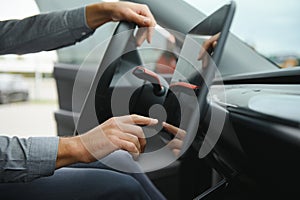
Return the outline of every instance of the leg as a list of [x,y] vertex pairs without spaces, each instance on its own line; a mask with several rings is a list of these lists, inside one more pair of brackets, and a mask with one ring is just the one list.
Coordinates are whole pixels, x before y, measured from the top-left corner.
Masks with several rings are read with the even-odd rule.
[[120,150],[113,153],[103,159],[99,161],[88,164],[79,164],[73,165],[70,167],[83,168],[89,168],[106,169],[110,170],[119,171],[110,167],[111,166],[119,166],[120,169],[124,169],[128,171],[133,171],[137,173],[131,173],[121,172],[129,175],[136,179],[141,185],[149,196],[153,199],[158,200],[164,200],[166,199],[153,184],[149,178],[142,171],[136,162],[132,159],[131,155],[127,152],[123,151]]
[[46,200],[69,200],[74,199],[78,200],[82,199],[83,200],[87,199],[91,200],[114,199],[124,199],[133,200],[150,199],[140,184],[133,178],[127,175],[108,170],[98,169],[87,169],[61,168],[63,169],[57,170],[53,176],[41,178],[28,183],[0,183],[0,191],[1,199],[14,200],[24,199],[37,200],[41,199]]

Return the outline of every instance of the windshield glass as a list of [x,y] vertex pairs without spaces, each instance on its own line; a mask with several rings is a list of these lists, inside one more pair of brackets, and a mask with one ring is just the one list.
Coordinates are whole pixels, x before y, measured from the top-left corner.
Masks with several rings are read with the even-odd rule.
[[[279,68],[295,67],[300,65],[300,28],[299,24],[300,12],[299,13],[300,4],[300,0],[275,0],[277,1],[269,0],[260,1],[246,0],[235,0],[237,7],[233,23],[230,31],[233,33],[248,45],[255,49],[258,53],[277,64]],[[184,0],[203,12],[207,15],[211,13],[216,9],[228,2],[227,0]]]

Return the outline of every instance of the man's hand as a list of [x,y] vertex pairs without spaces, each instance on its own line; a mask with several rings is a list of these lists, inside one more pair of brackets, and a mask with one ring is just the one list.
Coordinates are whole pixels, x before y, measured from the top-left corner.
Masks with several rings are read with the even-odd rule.
[[60,138],[60,140],[56,165],[57,168],[78,162],[82,162],[86,163],[95,161],[117,150],[122,149],[127,151],[134,156],[138,156],[139,154],[143,152],[146,144],[146,140],[143,131],[141,127],[136,125],[153,125],[159,122],[155,119],[149,118],[137,115],[127,115],[129,116],[115,117],[111,118],[100,125],[91,130],[84,134],[75,137],[67,138]]
[[202,60],[202,65],[204,68],[208,66],[209,58],[210,60],[210,55],[215,47],[216,47],[218,39],[219,39],[220,35],[220,33],[219,33],[215,35],[214,35],[207,40],[203,43],[199,54],[198,60]]
[[183,143],[184,140],[186,135],[186,131],[183,130],[165,122],[163,122],[163,128],[167,131],[175,136],[167,145],[172,151],[175,157],[176,155],[176,157],[180,156],[181,151]]
[[156,27],[156,22],[154,18],[147,5],[128,2],[104,2],[100,3],[94,4],[86,6],[86,13],[87,23],[90,28],[95,29],[103,24],[107,22],[114,21],[127,21],[136,23],[140,27],[148,27],[146,31],[142,31],[142,33],[138,33],[141,35],[137,43],[139,46],[147,37],[147,41],[150,43],[153,32],[153,28],[149,27]]

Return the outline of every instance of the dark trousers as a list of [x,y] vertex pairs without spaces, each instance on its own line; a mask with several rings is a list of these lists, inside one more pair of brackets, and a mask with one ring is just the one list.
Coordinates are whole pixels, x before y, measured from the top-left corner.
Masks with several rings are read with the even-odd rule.
[[[111,199],[134,200],[153,199],[157,200],[161,199],[165,199],[159,191],[155,187],[145,174],[141,173],[123,173],[113,170],[99,162],[95,162],[88,164],[78,164],[56,170],[53,176],[40,178],[28,183],[0,183],[0,199],[7,200],[72,200],[81,200],[107,200]],[[125,156],[121,155],[121,161],[120,156],[117,156],[118,162],[127,163],[135,168],[134,163]]]

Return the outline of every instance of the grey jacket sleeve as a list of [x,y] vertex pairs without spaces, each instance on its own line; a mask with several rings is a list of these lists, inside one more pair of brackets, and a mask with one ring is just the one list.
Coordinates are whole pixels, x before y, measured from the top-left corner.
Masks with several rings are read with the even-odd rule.
[[[86,38],[94,32],[86,25],[85,8],[73,9],[75,10],[55,12],[33,16],[22,20],[9,20],[0,22],[0,55],[5,54],[21,54],[37,52],[45,50],[52,50],[73,44]],[[59,141],[57,137],[20,139],[16,137],[11,138],[4,136],[0,136],[0,182],[27,182],[39,177],[51,175],[55,169],[56,159]]]
[[66,11],[52,12],[50,13],[42,14],[30,17],[20,20],[14,20],[0,21],[0,55],[7,54],[19,54],[32,53],[47,50],[51,50],[75,44],[91,35],[94,31],[87,26],[84,7]]
[[59,137],[34,137],[26,139],[22,139],[17,137],[10,138],[5,136],[0,136],[0,183],[7,182],[27,182],[40,177],[52,175],[54,173],[56,161],[58,147]]

